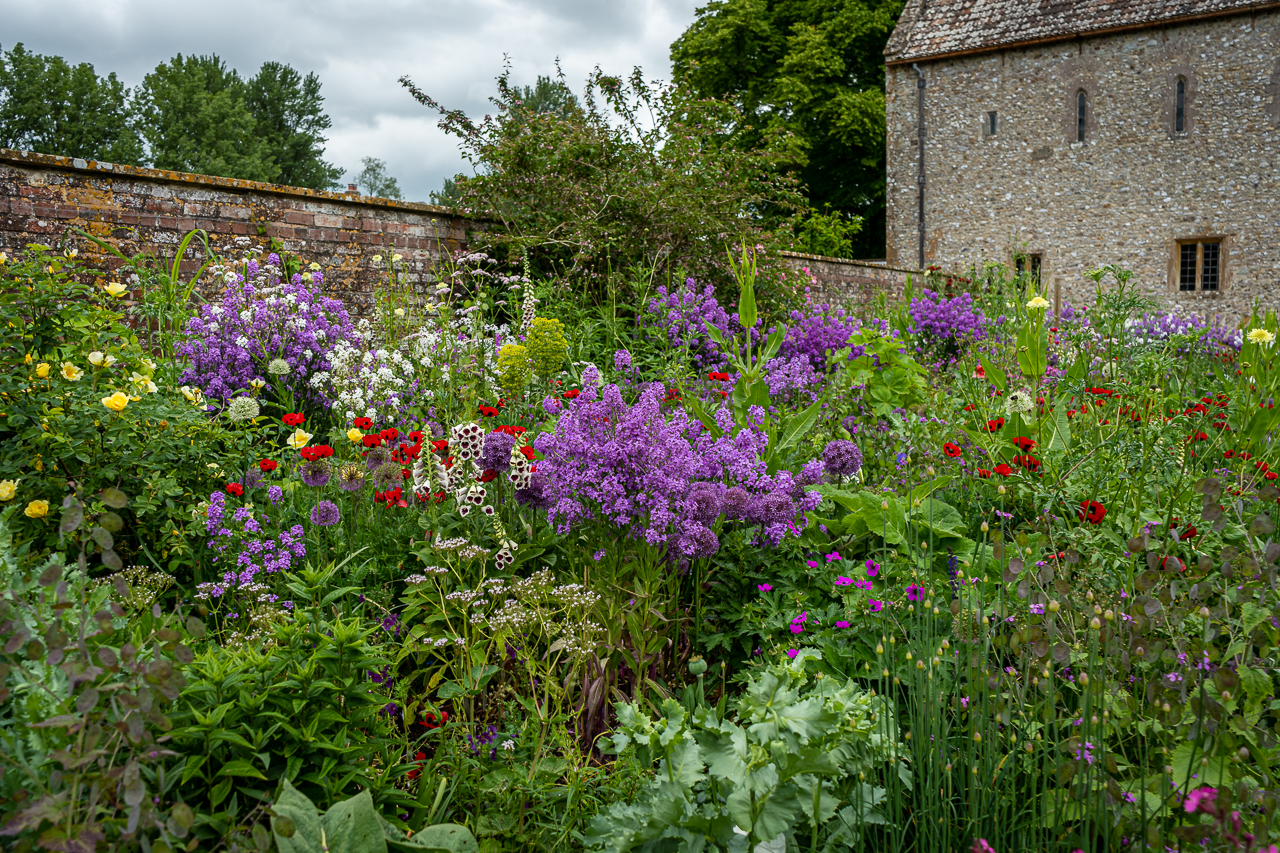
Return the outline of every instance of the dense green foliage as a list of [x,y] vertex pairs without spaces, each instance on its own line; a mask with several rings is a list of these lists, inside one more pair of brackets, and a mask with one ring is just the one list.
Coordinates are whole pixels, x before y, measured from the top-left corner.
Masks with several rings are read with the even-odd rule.
[[904,3],[900,0],[714,0],[698,10],[698,18],[671,47],[675,79],[701,97],[726,98],[737,107],[735,144],[754,146],[783,129],[790,140],[788,161],[805,184],[809,206],[865,220],[863,231],[848,244],[822,247],[852,257],[883,257],[885,236],[885,117],[883,49]]

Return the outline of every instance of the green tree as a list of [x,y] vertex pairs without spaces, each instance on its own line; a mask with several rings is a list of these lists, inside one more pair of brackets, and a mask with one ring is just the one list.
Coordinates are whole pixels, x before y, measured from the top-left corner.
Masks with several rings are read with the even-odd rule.
[[269,182],[280,178],[281,166],[272,158],[274,142],[259,135],[257,120],[246,102],[246,88],[239,75],[216,56],[184,57],[180,54],[147,75],[135,94],[143,135],[149,145],[152,163],[159,168]]
[[549,76],[538,75],[535,86],[515,87],[513,91],[518,101],[518,109],[530,114],[543,114],[550,113],[566,117],[579,108],[578,100],[560,76],[555,79]]
[[322,133],[331,127],[331,121],[322,108],[321,84],[315,72],[303,76],[289,65],[270,61],[263,64],[258,73],[245,84],[245,104],[256,120],[255,130],[258,138],[267,142],[271,157],[281,170],[276,180],[283,184],[320,190],[336,187],[344,171],[323,160],[325,138]]
[[73,66],[58,56],[48,57],[28,52],[21,43],[0,55],[0,146],[44,153],[124,163],[140,163],[144,156],[140,137],[132,122],[128,90],[113,73],[102,79],[88,62]]
[[388,174],[385,161],[371,157],[363,157],[362,162],[362,171],[355,177],[355,183],[368,195],[398,200],[402,200],[403,196],[397,182],[396,178]]
[[447,177],[443,179],[443,184],[441,190],[430,192],[430,200],[432,204],[447,207],[454,207],[460,205],[463,199],[463,195],[461,187],[466,181],[466,175],[458,174],[451,178]]
[[701,96],[729,98],[741,112],[741,143],[756,146],[771,130],[786,129],[792,138],[791,163],[806,187],[811,207],[864,218],[866,227],[852,239],[851,250],[863,256],[882,256],[885,244],[885,118],[883,50],[904,0],[714,0],[697,11],[697,20],[673,43],[671,53],[675,78]]

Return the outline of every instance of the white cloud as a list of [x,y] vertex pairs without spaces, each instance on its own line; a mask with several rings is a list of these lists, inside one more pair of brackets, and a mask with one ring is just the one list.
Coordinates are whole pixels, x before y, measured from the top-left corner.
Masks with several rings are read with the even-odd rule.
[[414,101],[396,80],[404,74],[444,105],[482,116],[506,55],[512,65],[514,82],[532,84],[538,74],[552,74],[557,57],[575,91],[595,65],[620,74],[639,64],[650,78],[669,78],[669,46],[693,20],[698,0],[369,0],[359,3],[330,0],[228,0],[214,4],[157,0],[0,0],[0,47],[9,48],[18,41],[34,52],[59,55],[74,63],[91,62],[100,75],[113,70],[127,85],[136,85],[151,69],[178,53],[217,54],[247,77],[267,59],[288,63],[301,72],[316,71],[322,82],[326,108],[333,121],[325,157],[354,174],[363,156],[381,157],[410,200],[424,200],[445,178],[468,168],[458,153],[455,141],[436,128],[436,117]]

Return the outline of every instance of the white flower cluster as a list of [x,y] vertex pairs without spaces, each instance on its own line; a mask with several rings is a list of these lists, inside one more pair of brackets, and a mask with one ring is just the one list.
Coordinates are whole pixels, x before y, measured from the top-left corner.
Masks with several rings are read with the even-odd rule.
[[479,424],[472,422],[466,422],[455,425],[452,429],[450,435],[450,446],[454,453],[456,460],[469,461],[479,456],[483,447],[485,431]]

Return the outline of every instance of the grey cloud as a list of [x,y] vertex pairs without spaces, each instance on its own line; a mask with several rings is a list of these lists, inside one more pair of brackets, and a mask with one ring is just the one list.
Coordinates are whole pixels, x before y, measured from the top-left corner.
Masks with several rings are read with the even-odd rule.
[[483,115],[506,54],[517,82],[532,83],[538,74],[552,74],[557,56],[571,86],[577,89],[594,66],[624,73],[639,64],[650,78],[669,78],[669,46],[692,21],[699,0],[374,0],[358,3],[331,0],[231,0],[219,3],[174,2],[167,0],[0,0],[0,46],[22,42],[31,50],[93,65],[101,75],[114,70],[127,85],[139,83],[146,73],[175,54],[217,54],[243,74],[250,75],[266,60],[277,60],[320,75],[332,126],[326,157],[354,174],[363,156],[384,158],[409,199],[423,200],[449,176],[468,169],[454,142],[436,127],[436,117],[413,100],[396,81],[404,74],[447,107]]

